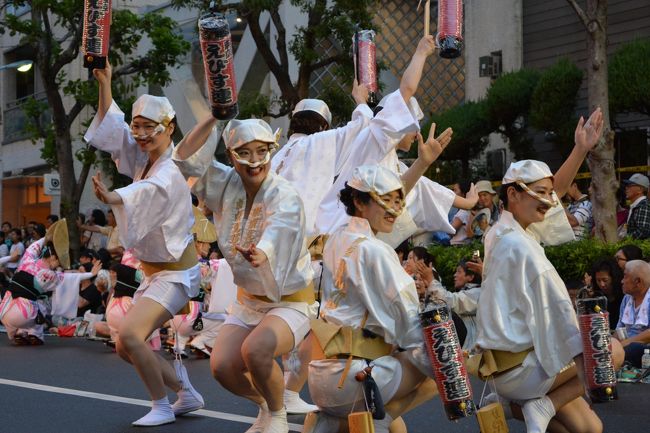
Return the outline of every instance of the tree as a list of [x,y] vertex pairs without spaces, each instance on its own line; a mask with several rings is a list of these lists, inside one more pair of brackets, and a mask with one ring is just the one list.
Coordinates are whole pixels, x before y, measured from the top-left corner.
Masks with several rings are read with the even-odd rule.
[[[309,90],[313,73],[330,65],[337,65],[336,73],[350,83],[353,75],[353,64],[349,53],[356,24],[365,29],[373,29],[371,8],[378,0],[290,0],[291,5],[300,9],[307,17],[307,25],[298,27],[292,39],[288,40],[286,24],[282,20],[280,10],[283,0],[243,0],[239,3],[225,4],[218,0],[218,9],[223,11],[234,9],[247,24],[259,52],[277,83],[281,93],[278,98],[271,99],[269,106],[262,116],[281,117],[291,112],[296,103],[309,96]],[[277,33],[276,41],[269,41],[260,23],[260,17],[265,12],[269,13],[271,22]],[[209,0],[171,0],[174,7],[198,7],[207,11]],[[293,81],[290,75],[290,53],[298,64],[297,81]],[[325,52],[320,46],[334,44],[334,52]]]
[[[453,107],[438,114],[434,114],[431,119],[436,125],[437,131],[443,131],[448,127],[453,127],[453,139],[441,156],[440,160],[450,161],[455,160],[461,160],[462,178],[470,178],[470,167],[469,160],[476,157],[486,148],[488,143],[489,127],[487,116],[487,107],[484,99],[478,102],[468,101],[463,104]],[[422,132],[423,136],[428,136],[429,124]]]
[[614,113],[635,112],[650,116],[650,40],[637,40],[624,45],[611,58],[609,64],[609,84],[610,110]]
[[[94,80],[69,79],[64,68],[78,59],[83,29],[83,0],[42,0],[37,1],[13,0],[2,2],[1,7],[5,12],[8,5],[19,7],[31,5],[31,13],[19,16],[6,12],[0,23],[0,31],[20,36],[22,45],[28,49],[41,77],[47,97],[47,104],[29,101],[25,108],[32,121],[33,140],[44,140],[43,158],[59,172],[61,188],[61,216],[66,217],[70,236],[70,245],[73,252],[79,251],[79,237],[75,222],[78,214],[80,198],[91,166],[96,162],[96,151],[90,147],[83,147],[73,155],[71,127],[86,106],[95,106],[97,99],[97,87]],[[182,56],[190,47],[176,31],[176,23],[171,19],[156,13],[149,13],[139,16],[128,10],[114,10],[111,30],[110,57],[114,65],[114,95],[131,95],[136,87],[145,83],[163,85],[171,81],[167,67],[178,65]],[[143,56],[135,56],[135,50],[144,35],[152,41],[153,48]],[[48,124],[43,124],[41,115],[45,109],[50,109],[52,121]],[[78,178],[74,171],[74,157],[84,164]]]
[[508,141],[509,146],[517,159],[524,159],[534,156],[534,151],[532,147],[532,141],[527,132],[527,126],[532,95],[537,84],[540,75],[538,71],[524,68],[518,71],[505,73],[492,83],[486,94],[486,101],[488,117],[492,130],[501,133]]
[[575,113],[578,92],[582,83],[583,73],[576,65],[567,59],[561,59],[554,65],[544,71],[540,77],[532,96],[530,114],[531,125],[537,129],[551,133],[555,144],[559,151],[566,157],[573,148],[574,132],[577,121]]
[[607,55],[607,14],[608,4],[607,0],[586,0],[586,9],[582,8],[576,0],[566,0],[574,10],[587,31],[587,90],[589,111],[591,112],[599,106],[602,110],[604,125],[603,137],[598,145],[588,155],[587,160],[592,176],[592,194],[591,198],[595,223],[595,236],[607,242],[613,242],[617,241],[616,208],[616,193],[618,186],[615,173],[614,147],[614,132],[611,128],[609,108]]

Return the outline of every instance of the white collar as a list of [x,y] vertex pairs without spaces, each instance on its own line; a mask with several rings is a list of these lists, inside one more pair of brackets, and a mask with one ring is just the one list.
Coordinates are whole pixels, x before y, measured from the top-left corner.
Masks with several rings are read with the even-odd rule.
[[642,195],[634,201],[630,206],[630,210],[631,210],[636,207],[641,203],[641,201],[645,200],[647,197],[644,195]]

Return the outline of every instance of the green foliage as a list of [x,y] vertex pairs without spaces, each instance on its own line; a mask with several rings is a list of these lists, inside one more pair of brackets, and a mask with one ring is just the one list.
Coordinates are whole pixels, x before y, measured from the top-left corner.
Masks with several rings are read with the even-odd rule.
[[252,118],[261,118],[267,115],[268,108],[271,102],[269,97],[260,93],[248,92],[244,92],[238,95],[239,115],[238,117],[243,119]]
[[454,288],[453,276],[461,259],[469,260],[475,250],[481,251],[481,257],[484,257],[483,252],[483,245],[479,242],[475,242],[471,244],[460,246],[444,246],[432,244],[428,249],[435,259],[435,267],[439,274],[444,286],[450,289]]
[[609,99],[611,111],[615,113],[628,112],[637,112],[650,116],[650,39],[632,41],[622,46],[612,57],[609,61],[608,69],[609,79]]
[[575,116],[576,99],[583,79],[583,72],[573,63],[567,59],[562,59],[543,72],[532,95],[530,114],[531,125],[540,130],[553,132],[555,144],[562,154],[568,155],[573,147],[573,138],[576,121]]
[[[322,83],[323,85],[319,97],[327,103],[332,115],[332,125],[341,125],[348,122],[356,105],[350,95],[350,92],[345,90],[340,86],[339,81],[330,79]],[[350,86],[346,86],[349,90]]]
[[506,73],[493,82],[487,92],[486,99],[488,118],[492,130],[499,132],[509,141],[509,146],[515,155],[516,159],[523,159],[535,156],[531,145],[531,141],[527,136],[527,125],[530,108],[531,98],[540,76],[538,71],[524,68],[518,71]]
[[[478,155],[484,150],[488,143],[486,138],[489,133],[489,125],[487,114],[487,106],[485,100],[481,100],[477,102],[470,101],[433,115],[431,121],[436,124],[436,134],[440,134],[444,130],[449,127],[453,128],[453,138],[447,149],[443,153],[440,158],[442,160],[459,160],[466,161]],[[424,126],[422,132],[424,138],[428,136],[431,124]]]
[[[592,265],[598,260],[604,258],[613,258],[616,251],[624,245],[634,244],[640,247],[643,251],[644,257],[650,257],[650,240],[638,240],[626,239],[610,245],[598,239],[587,239],[554,246],[548,246],[544,248],[546,256],[553,265],[564,282],[572,280],[581,280],[586,272],[590,272]],[[479,243],[464,246],[448,246],[432,245],[428,248],[430,253],[436,258],[436,268],[440,275],[443,283],[447,287],[453,287],[453,275],[460,260],[470,258],[474,250],[480,250],[483,258],[483,245]]]

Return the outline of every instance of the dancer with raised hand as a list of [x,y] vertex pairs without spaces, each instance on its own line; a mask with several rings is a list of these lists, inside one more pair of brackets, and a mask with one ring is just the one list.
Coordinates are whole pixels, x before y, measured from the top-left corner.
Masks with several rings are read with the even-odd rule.
[[301,199],[290,183],[270,170],[271,153],[277,145],[277,137],[266,122],[256,119],[230,121],[222,133],[233,168],[212,160],[218,139],[215,119],[209,118],[197,125],[176,148],[174,158],[184,175],[198,178],[192,190],[213,211],[220,249],[231,268],[238,290],[237,299],[216,339],[211,356],[211,369],[214,376],[226,389],[259,405],[258,418],[247,432],[287,433],[288,425],[283,400],[284,382],[282,372],[274,358],[290,351],[301,342],[309,330],[309,319],[315,316],[316,307],[309,256],[305,241],[305,218]]
[[[153,426],[174,422],[176,416],[202,408],[204,404],[201,395],[191,386],[185,367],[177,360],[173,368],[146,344],[147,338],[186,304],[191,297],[198,295],[200,276],[191,230],[193,222],[190,191],[183,177],[171,159],[173,145],[171,137],[176,127],[175,113],[167,98],[148,95],[141,95],[133,105],[131,125],[124,122],[124,114],[111,98],[111,68],[109,64],[105,69],[94,69],[93,73],[99,84],[99,103],[97,113],[84,139],[95,147],[110,153],[120,172],[134,179],[132,184],[111,192],[103,182],[99,173],[92,178],[96,196],[103,202],[111,205],[120,231],[120,241],[125,248],[133,250],[133,254],[140,262],[145,276],[134,296],[134,303],[120,327],[116,348],[119,355],[134,366],[145,385],[152,400],[153,407],[149,413],[132,424],[138,426]],[[169,402],[165,386],[176,392],[179,397],[173,406]]]
[[[414,96],[418,88],[427,59],[435,52],[435,44],[433,36],[425,36],[420,40],[409,65],[403,74],[399,89],[385,96],[375,110],[376,114],[367,127],[359,135],[352,146],[355,150],[341,166],[340,173],[320,204],[316,219],[316,231],[321,234],[333,233],[339,227],[348,221],[349,217],[340,205],[338,194],[358,166],[379,164],[400,175],[408,169],[398,158],[397,150],[408,151],[414,141],[421,139],[419,121],[423,118],[423,114]],[[477,202],[478,196],[473,185],[466,198],[457,196],[450,190],[422,176],[406,199],[407,208],[398,219],[391,233],[379,233],[379,237],[385,240],[395,247],[410,236],[419,231],[444,231],[451,234],[455,232],[448,220],[448,212],[452,206],[463,209],[471,209]],[[429,131],[435,133],[435,127]]]
[[[304,433],[338,432],[347,415],[356,407],[364,407],[361,385],[355,378],[369,366],[386,408],[387,415],[384,420],[374,420],[374,431],[387,432],[392,421],[414,407],[433,397],[436,387],[429,378],[432,373],[424,351],[424,344],[418,316],[419,302],[414,280],[403,268],[394,250],[375,236],[379,233],[389,233],[404,208],[404,199],[423,173],[449,143],[452,134],[449,130],[440,141],[433,139],[419,142],[419,157],[401,177],[387,168],[375,165],[358,167],[340,194],[341,201],[350,217],[349,223],[339,228],[328,240],[323,253],[323,302],[320,319],[313,322],[312,328],[321,350],[320,356],[310,363],[309,374],[310,393],[321,411],[305,424]],[[400,353],[397,348],[406,349]]]
[[[480,370],[482,374],[493,377],[489,384],[510,409],[509,401],[517,401],[516,412],[520,407],[529,433],[542,433],[546,431],[597,432],[602,431],[602,423],[584,399],[583,348],[577,318],[564,283],[546,256],[536,237],[529,230],[530,225],[543,221],[547,212],[555,205],[553,175],[545,163],[533,160],[523,160],[511,164],[504,177],[500,195],[504,210],[497,224],[489,231],[485,242],[486,248],[481,298],[478,307],[477,321],[478,327],[477,346],[485,351],[489,350],[497,361],[495,371]],[[616,340],[611,340],[615,363],[622,362],[622,349]]]

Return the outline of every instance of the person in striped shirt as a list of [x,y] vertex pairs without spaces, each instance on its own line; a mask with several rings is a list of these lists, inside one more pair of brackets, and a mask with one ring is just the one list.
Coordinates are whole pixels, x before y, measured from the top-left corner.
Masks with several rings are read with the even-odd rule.
[[570,203],[566,210],[567,217],[571,226],[573,229],[576,240],[580,240],[590,237],[593,225],[592,204],[587,194],[582,193],[576,181],[574,180],[567,192],[566,197],[569,199]]

